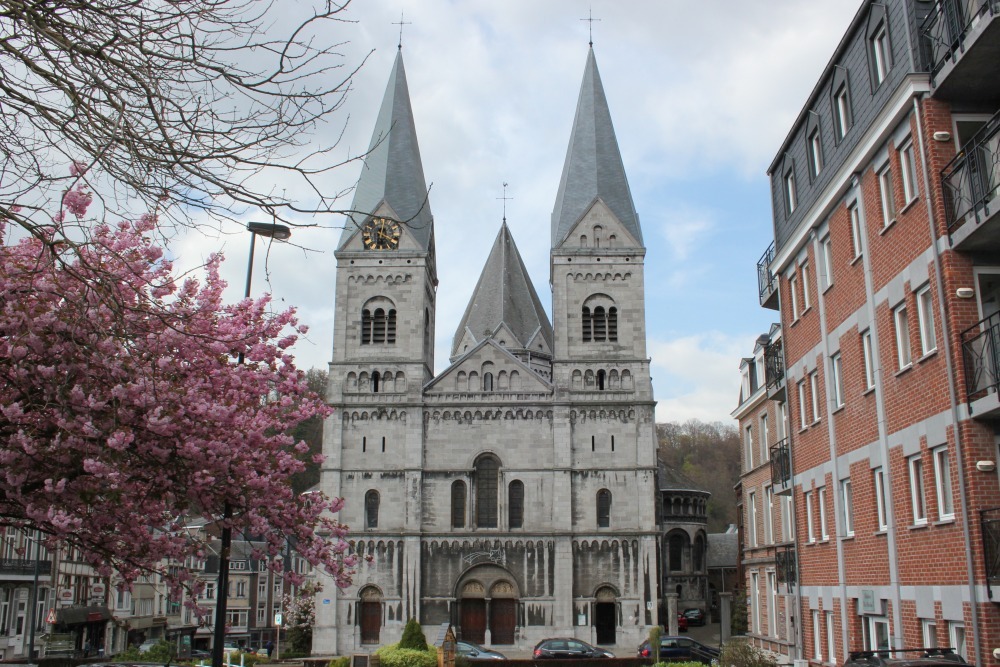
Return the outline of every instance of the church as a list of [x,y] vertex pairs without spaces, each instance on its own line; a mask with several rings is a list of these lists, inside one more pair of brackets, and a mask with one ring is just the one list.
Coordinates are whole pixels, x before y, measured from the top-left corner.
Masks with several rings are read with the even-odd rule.
[[339,519],[349,525],[352,548],[363,557],[351,586],[340,591],[328,580],[316,600],[313,652],[318,655],[363,653],[399,639],[407,619],[415,616],[425,628],[450,622],[459,638],[494,647],[528,650],[541,638],[558,636],[633,649],[659,621],[655,408],[646,345],[643,239],[592,46],[588,51],[566,156],[551,216],[550,284],[553,316],[547,316],[505,221],[500,227],[467,309],[455,330],[449,365],[436,375],[434,353],[437,287],[435,229],[459,222],[434,220],[424,177],[401,51],[396,56],[351,210],[337,248],[334,340],[327,399],[335,411],[324,424],[322,492],[348,499]]

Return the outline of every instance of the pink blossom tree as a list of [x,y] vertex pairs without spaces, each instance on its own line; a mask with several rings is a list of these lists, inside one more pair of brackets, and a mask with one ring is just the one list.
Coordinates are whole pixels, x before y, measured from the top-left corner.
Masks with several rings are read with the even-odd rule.
[[[42,531],[50,544],[74,545],[104,575],[116,570],[128,583],[142,572],[163,569],[164,562],[209,555],[203,539],[184,530],[185,520],[197,514],[219,519],[225,506],[232,508],[231,529],[262,540],[262,557],[277,557],[290,539],[302,557],[327,571],[340,586],[348,583],[354,561],[335,516],[343,500],[292,492],[290,477],[301,471],[307,447],[287,434],[295,425],[311,417],[328,415],[329,409],[309,387],[288,350],[304,329],[291,310],[271,314],[268,297],[223,304],[218,255],[209,258],[203,280],[176,278],[162,248],[153,240],[158,219],[152,215],[114,225],[94,224],[84,241],[70,246],[61,234],[40,232],[11,243],[7,218],[0,217],[0,337],[0,525]],[[82,186],[66,192],[58,218],[84,217],[92,195]],[[187,584],[183,572],[170,582],[176,588]]]

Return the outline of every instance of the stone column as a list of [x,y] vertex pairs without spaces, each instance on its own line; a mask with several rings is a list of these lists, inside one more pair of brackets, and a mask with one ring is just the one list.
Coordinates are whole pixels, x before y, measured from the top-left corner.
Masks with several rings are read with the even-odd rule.
[[719,593],[720,603],[720,642],[724,643],[730,638],[731,634],[732,604],[732,593],[724,592]]
[[667,622],[666,626],[668,635],[675,636],[678,634],[678,597],[677,593],[672,592],[665,595],[667,603],[666,608],[667,618]]

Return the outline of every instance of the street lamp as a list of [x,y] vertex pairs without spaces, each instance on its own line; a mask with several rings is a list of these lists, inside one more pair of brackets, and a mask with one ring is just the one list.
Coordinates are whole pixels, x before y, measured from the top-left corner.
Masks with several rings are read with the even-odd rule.
[[[232,517],[232,508],[228,500],[224,506],[221,536],[221,548],[219,556],[219,569],[217,589],[217,599],[212,652],[212,667],[223,667],[226,618],[228,597],[229,560],[231,548],[232,532],[229,522]],[[255,245],[255,240],[258,235],[279,240],[287,240],[291,235],[290,229],[286,226],[274,223],[251,222],[246,227],[251,233],[251,241],[248,262],[244,297],[249,299],[251,286]],[[244,364],[244,355],[241,351],[238,357],[238,365]]]

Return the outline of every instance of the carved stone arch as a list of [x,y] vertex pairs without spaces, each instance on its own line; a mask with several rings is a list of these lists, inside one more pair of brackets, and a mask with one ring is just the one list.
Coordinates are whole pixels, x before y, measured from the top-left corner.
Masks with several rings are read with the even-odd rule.
[[358,596],[359,600],[369,602],[381,602],[384,598],[383,594],[380,588],[373,584],[367,584],[359,591]]
[[433,417],[435,420],[439,420],[441,416],[441,412],[439,410],[435,410],[433,413]]
[[577,390],[582,389],[583,385],[583,375],[580,369],[573,370],[571,384],[572,388]]
[[356,392],[358,385],[358,377],[356,373],[352,371],[353,372],[349,372],[345,380],[345,392]]
[[589,419],[594,420],[596,420],[597,416],[596,410],[591,410],[589,413]]
[[473,417],[473,413],[470,411],[465,411],[464,415],[464,419],[467,421],[471,422],[471,421]]
[[514,414],[511,410],[507,410],[504,414],[504,419],[506,420],[510,420],[514,419]]
[[468,377],[466,371],[459,371],[456,376],[456,389],[460,391],[468,391]]
[[519,372],[515,370],[511,370],[509,376],[509,389],[512,391],[517,391],[521,389],[521,380]]
[[480,421],[483,419],[483,415],[481,411],[477,410],[474,417],[476,420]]
[[629,410],[628,415],[629,420],[634,420],[636,417],[636,411],[634,410]]
[[514,599],[518,598],[516,589],[510,581],[498,581],[493,584],[490,590],[490,597],[494,599]]
[[497,375],[497,387],[499,391],[508,391],[510,387],[509,382],[509,376],[507,370],[501,370]]
[[584,389],[593,389],[595,386],[595,375],[592,370],[588,369],[584,374]]
[[464,583],[460,589],[458,597],[463,598],[486,598],[486,591],[484,585],[480,582],[476,580],[469,580]]
[[632,374],[627,370],[623,370],[621,374],[621,385],[622,389],[629,390],[634,389]]
[[617,589],[609,583],[602,583],[595,588],[594,595],[595,602],[616,602],[619,596]]

